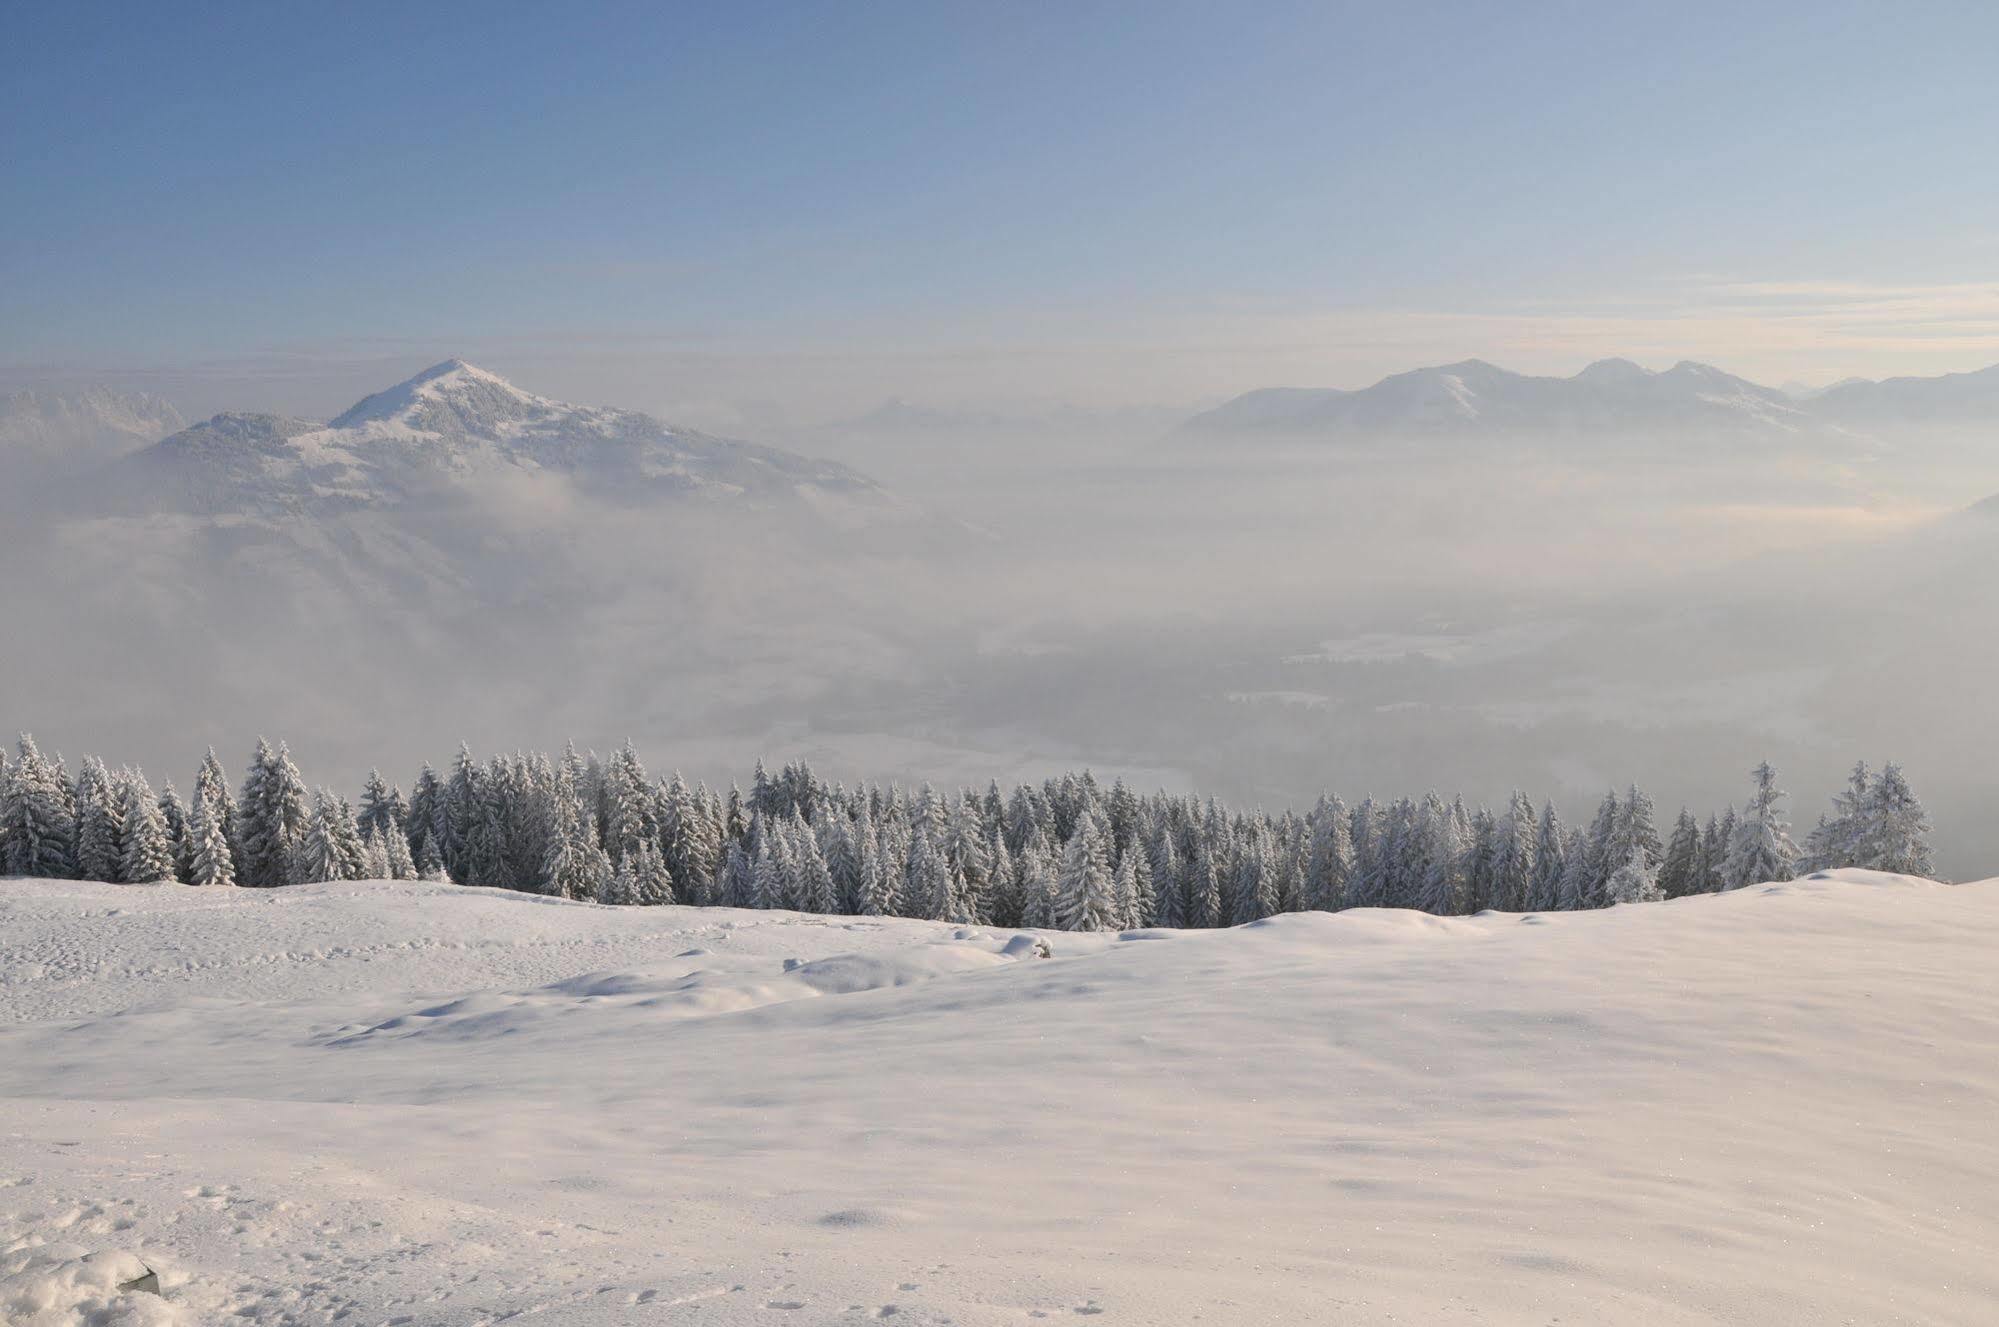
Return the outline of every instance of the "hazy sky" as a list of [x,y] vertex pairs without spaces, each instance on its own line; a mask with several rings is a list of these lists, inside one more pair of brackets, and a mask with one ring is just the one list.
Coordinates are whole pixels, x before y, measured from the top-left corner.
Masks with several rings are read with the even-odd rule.
[[327,412],[406,369],[459,352],[555,393],[749,423],[814,423],[898,394],[923,403],[1192,404],[1268,384],[1354,385],[1411,365],[1481,355],[1522,369],[1565,372],[1612,353],[1656,366],[1695,356],[1770,382],[1975,368],[1999,360],[1998,5],[1126,3],[1125,4],[5,5],[0,104],[0,381],[154,380],[200,411],[238,403]]

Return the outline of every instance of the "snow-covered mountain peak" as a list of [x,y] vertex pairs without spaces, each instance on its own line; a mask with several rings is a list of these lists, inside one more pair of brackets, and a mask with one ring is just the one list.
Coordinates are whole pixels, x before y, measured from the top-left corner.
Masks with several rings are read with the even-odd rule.
[[219,415],[139,453],[116,488],[127,504],[150,510],[164,503],[205,512],[281,516],[416,507],[491,490],[485,480],[502,479],[518,501],[528,492],[547,492],[550,504],[559,501],[557,485],[624,506],[683,499],[765,508],[804,504],[834,523],[867,524],[901,510],[873,481],[837,463],[674,428],[640,412],[565,403],[528,392],[489,371],[453,358],[367,397],[326,425],[272,415]]
[[421,432],[491,436],[498,427],[540,414],[575,409],[522,390],[500,376],[455,357],[434,365],[400,384],[363,399],[332,422],[333,429],[357,428],[373,423],[393,423]]
[[1627,358],[1611,357],[1593,362],[1575,375],[1575,381],[1607,384],[1636,382],[1655,375]]

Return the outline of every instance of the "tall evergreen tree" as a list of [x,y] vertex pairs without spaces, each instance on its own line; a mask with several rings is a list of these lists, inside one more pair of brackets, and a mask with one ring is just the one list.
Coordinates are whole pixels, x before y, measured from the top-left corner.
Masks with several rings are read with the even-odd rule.
[[1066,845],[1056,893],[1055,922],[1062,929],[1076,931],[1101,931],[1114,929],[1117,923],[1114,882],[1101,832],[1092,815],[1085,813],[1078,818],[1075,831]]
[[124,779],[120,842],[120,879],[132,883],[159,883],[175,881],[172,843],[157,801],[142,773],[136,769],[127,772]]
[[43,878],[71,878],[75,873],[74,846],[74,815],[59,767],[43,757],[29,734],[22,733],[17,744],[18,759],[9,764],[0,785],[0,843],[4,843],[4,858],[0,858],[6,875]]
[[80,879],[118,883],[121,879],[124,799],[101,760],[91,755],[84,760],[74,787],[76,871]]
[[170,779],[163,785],[156,803],[168,840],[169,854],[173,864],[173,878],[180,883],[191,883],[191,848],[187,811]]
[[1792,880],[1798,854],[1779,806],[1785,794],[1776,787],[1776,774],[1767,761],[1751,772],[1757,785],[1737,825],[1724,870],[1725,888],[1734,889],[1766,881]]

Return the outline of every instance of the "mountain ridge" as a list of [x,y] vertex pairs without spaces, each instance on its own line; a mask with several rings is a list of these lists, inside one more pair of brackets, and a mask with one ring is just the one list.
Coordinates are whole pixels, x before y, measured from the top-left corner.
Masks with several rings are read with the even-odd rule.
[[1850,379],[1807,397],[1759,384],[1699,361],[1681,360],[1666,370],[1648,370],[1626,358],[1599,359],[1569,377],[1521,374],[1476,358],[1402,371],[1359,389],[1278,387],[1251,390],[1187,420],[1170,436],[1178,441],[1236,434],[1321,439],[1380,437],[1452,437],[1514,433],[1624,435],[1700,433],[1771,438],[1845,435],[1868,425],[1999,422],[1999,367],[1929,378]]
[[488,476],[537,482],[557,475],[594,497],[630,508],[666,499],[768,506],[805,502],[823,508],[829,499],[885,513],[897,504],[877,482],[838,462],[672,427],[640,412],[570,404],[532,393],[461,359],[449,359],[361,400],[326,424],[279,414],[224,412],[174,433],[114,464],[109,489],[121,507],[278,516],[361,508],[399,507]]

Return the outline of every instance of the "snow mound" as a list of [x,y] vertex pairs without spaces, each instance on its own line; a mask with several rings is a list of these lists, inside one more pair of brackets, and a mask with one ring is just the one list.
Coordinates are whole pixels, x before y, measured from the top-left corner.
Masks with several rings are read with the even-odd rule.
[[195,1320],[155,1293],[119,1289],[153,1270],[137,1255],[127,1251],[93,1250],[67,1242],[27,1243],[0,1252],[0,1322],[10,1327],[191,1327]]
[[708,1018],[809,998],[857,995],[981,971],[1011,963],[1032,951],[1011,943],[998,949],[947,941],[884,954],[839,954],[808,961],[786,958],[780,972],[752,977],[704,968],[684,972],[666,968],[592,972],[517,993],[483,992],[388,1019],[356,1032],[343,1032],[329,1040],[333,1046],[352,1047],[380,1040],[422,1037],[461,1041],[510,1036],[578,1015],[604,1016],[614,1011],[656,1021]]

